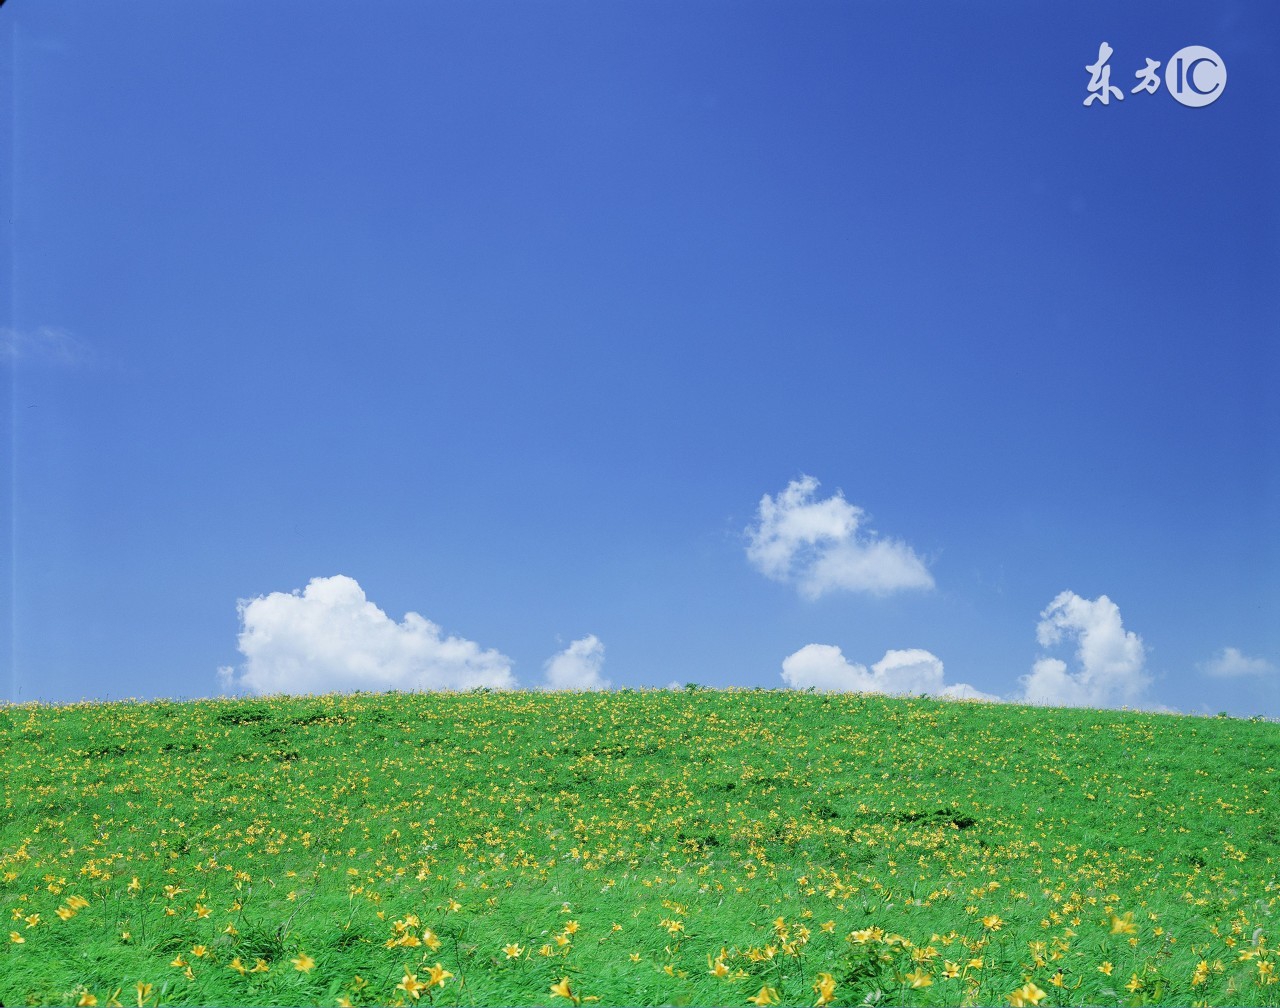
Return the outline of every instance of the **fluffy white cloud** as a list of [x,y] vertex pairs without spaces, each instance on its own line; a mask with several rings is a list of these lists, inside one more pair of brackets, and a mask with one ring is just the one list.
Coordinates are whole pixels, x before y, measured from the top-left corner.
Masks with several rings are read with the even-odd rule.
[[256,695],[399,690],[405,691],[464,690],[480,687],[507,689],[516,687],[509,659],[494,650],[484,650],[471,640],[443,636],[440,627],[411,611],[398,624],[370,601],[354,578],[339,576],[312,579],[303,591],[277,592],[237,603],[242,624],[237,643],[245,661],[240,673],[229,667],[218,670],[222,686],[229,692],[246,691]]
[[1045,649],[1070,638],[1076,642],[1076,669],[1072,672],[1065,661],[1047,656],[1035,662],[1030,674],[1022,677],[1023,701],[1036,704],[1106,708],[1152,706],[1143,699],[1151,681],[1145,670],[1145,650],[1139,635],[1124,630],[1118,607],[1105,595],[1091,601],[1066,590],[1058,595],[1042,613],[1037,629],[1037,641]]
[[805,646],[782,661],[782,677],[787,686],[794,689],[814,688],[823,691],[865,692],[876,691],[876,685],[866,666],[850,662],[837,646],[813,643]]
[[846,501],[840,492],[823,500],[814,499],[819,483],[814,477],[804,476],[790,484],[775,498],[765,494],[760,502],[755,523],[746,530],[750,540],[746,550],[749,560],[767,577],[785,583],[794,583],[803,596],[815,599],[828,592],[841,589],[881,595],[904,589],[932,589],[934,580],[920,558],[902,541],[885,538],[870,530],[860,531],[866,512]]
[[553,656],[545,664],[546,680],[543,688],[551,691],[608,690],[612,684],[600,675],[604,660],[605,647],[601,641],[592,634],[571,643],[566,649]]
[[856,692],[913,695],[923,694],[954,699],[979,699],[993,701],[1000,699],[975,689],[967,684],[945,684],[943,662],[929,651],[921,649],[889,650],[880,661],[869,667],[849,661],[838,646],[810,643],[785,659],[782,664],[782,679],[793,689],[813,688],[823,691]]
[[1235,647],[1227,647],[1210,661],[1201,665],[1201,670],[1212,677],[1231,678],[1274,675],[1278,668],[1272,663],[1262,658],[1248,657]]

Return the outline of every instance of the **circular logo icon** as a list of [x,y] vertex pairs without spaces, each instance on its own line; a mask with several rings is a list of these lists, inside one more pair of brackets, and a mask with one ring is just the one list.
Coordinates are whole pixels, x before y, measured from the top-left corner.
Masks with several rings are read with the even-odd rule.
[[1216,101],[1224,91],[1227,76],[1225,64],[1219,55],[1211,49],[1203,46],[1187,46],[1173,55],[1166,65],[1165,82],[1170,94],[1181,104],[1191,107],[1201,107]]

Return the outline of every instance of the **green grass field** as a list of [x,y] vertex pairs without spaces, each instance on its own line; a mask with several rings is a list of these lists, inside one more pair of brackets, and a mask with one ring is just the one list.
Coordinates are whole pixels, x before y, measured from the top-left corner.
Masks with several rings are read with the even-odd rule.
[[1280,725],[1271,722],[782,691],[688,689],[681,692],[394,694],[240,700],[0,706],[5,816],[0,831],[0,890],[10,920],[0,953],[0,1003],[27,1004],[453,1005],[540,1004],[1280,1005],[1274,947],[1280,931]]

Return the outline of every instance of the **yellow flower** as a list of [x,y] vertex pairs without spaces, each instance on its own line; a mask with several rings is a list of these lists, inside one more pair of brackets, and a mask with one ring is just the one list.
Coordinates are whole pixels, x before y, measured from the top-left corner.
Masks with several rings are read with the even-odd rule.
[[28,928],[35,927],[39,923],[41,916],[38,912],[24,918],[25,921]]
[[242,964],[240,959],[237,955],[226,968],[239,972],[242,976],[248,972],[247,968]]
[[579,923],[575,920],[569,920],[565,927],[565,932],[569,934],[575,934],[579,929]]
[[427,985],[420,983],[417,979],[416,974],[410,973],[406,967],[404,977],[400,983],[396,985],[395,989],[404,991],[410,995],[414,1000],[418,999],[422,990],[426,989]]
[[1137,928],[1133,921],[1133,911],[1127,911],[1122,916],[1118,916],[1113,913],[1111,916],[1111,934],[1136,934]]
[[1024,1008],[1038,1005],[1040,1001],[1046,997],[1047,993],[1030,981],[1009,995],[1009,1004],[1015,1008]]
[[929,974],[920,966],[914,972],[906,974],[905,979],[909,982],[912,989],[925,987],[933,984],[933,982]]
[[[422,935],[422,942],[433,951],[438,949],[441,944],[440,940],[430,928],[424,928]],[[416,918],[414,918],[415,924],[416,927]]]
[[238,934],[238,929],[235,928],[234,923],[228,923],[227,927],[224,929],[224,933],[229,934],[234,936]]
[[98,1006],[98,999],[86,989],[81,995],[76,1005],[80,1008],[84,1006]]
[[512,943],[502,948],[508,959],[517,958],[522,954],[523,950],[521,946],[517,943]]
[[19,944],[24,943],[26,939],[17,932],[12,930],[9,935],[11,942]]
[[1064,976],[1060,969],[1048,980],[1051,984],[1060,988],[1064,986]]
[[308,972],[314,968],[316,964],[314,960],[306,953],[300,952],[298,957],[291,960],[297,971]]
[[145,1000],[151,996],[153,986],[149,983],[145,983],[140,981],[136,983],[137,997],[137,1002],[138,1008],[142,1008]]
[[948,979],[952,979],[957,977],[961,974],[961,969],[958,964],[950,961],[944,961],[944,965],[943,976]]
[[71,909],[76,910],[84,909],[90,906],[89,902],[81,896],[73,895],[66,900],[67,904]]
[[191,950],[192,954],[198,958],[204,957],[207,953],[207,948],[202,944],[198,944],[193,946]]
[[261,958],[256,958],[255,965],[249,972],[260,972],[262,973],[269,972],[269,967],[265,960]]
[[812,988],[819,996],[818,1000],[814,1007],[829,1004],[833,998],[836,985],[833,975],[826,972],[820,972]]
[[208,917],[210,913],[210,909],[197,902],[192,910],[195,917],[202,919]]
[[135,892],[140,891],[142,887],[139,880],[135,875],[131,880],[127,887],[128,891]]
[[968,961],[967,966],[968,968],[977,970],[983,968],[983,958],[973,958]]
[[451,898],[446,905],[446,909],[452,912],[456,912],[462,909],[462,905]]
[[188,964],[181,954],[178,954],[173,961],[171,961],[170,965],[175,968],[183,968]]
[[443,968],[442,964],[438,963],[431,968],[428,983],[429,986],[436,985],[443,987],[446,979],[453,977],[454,975]]
[[999,930],[1004,923],[998,915],[990,915],[982,917],[982,923],[985,928],[992,930]]
[[1108,961],[1104,961],[1098,968],[1098,971],[1102,972],[1107,975],[1110,976],[1114,967],[1112,963]]
[[631,953],[629,958],[633,962],[640,962],[642,957],[639,953]]
[[761,1007],[780,1003],[777,993],[773,988],[766,985],[762,987],[758,994],[754,997],[747,999],[749,1002]]
[[550,991],[553,995],[572,1000],[576,1006],[578,999],[571,991],[568,978],[564,977],[559,983],[550,986]]
[[1125,985],[1128,990],[1132,992],[1136,991],[1143,986],[1143,982],[1135,972],[1131,977],[1130,981]]

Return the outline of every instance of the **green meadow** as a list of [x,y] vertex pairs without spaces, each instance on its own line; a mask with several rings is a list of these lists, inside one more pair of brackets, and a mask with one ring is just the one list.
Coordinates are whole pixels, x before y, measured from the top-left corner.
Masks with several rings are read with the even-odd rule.
[[0,1001],[5,1005],[551,1005],[1280,1005],[1275,946],[1280,937],[1280,726],[1274,722],[774,690],[690,689],[679,691],[448,693],[0,706],[4,816],[0,829],[0,889],[8,925],[0,934]]

